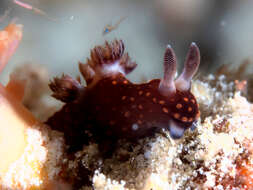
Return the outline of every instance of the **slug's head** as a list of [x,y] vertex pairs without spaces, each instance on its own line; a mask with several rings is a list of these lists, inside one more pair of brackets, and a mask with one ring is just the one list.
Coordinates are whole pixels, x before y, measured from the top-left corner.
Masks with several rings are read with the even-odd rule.
[[171,46],[167,46],[164,57],[164,77],[161,79],[158,90],[162,95],[168,98],[170,109],[171,118],[169,122],[169,128],[170,134],[172,138],[179,138],[183,136],[185,130],[189,128],[194,129],[196,121],[199,116],[199,112],[198,105],[194,96],[190,91],[192,78],[197,71],[198,67],[200,63],[200,53],[198,48],[196,44],[192,43],[189,50],[182,73],[175,81],[174,79],[175,75],[177,66],[177,62],[175,54]]

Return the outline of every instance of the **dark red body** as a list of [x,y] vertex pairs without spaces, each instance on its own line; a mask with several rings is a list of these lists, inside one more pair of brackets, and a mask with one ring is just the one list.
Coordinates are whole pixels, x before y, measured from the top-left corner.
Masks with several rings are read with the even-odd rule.
[[83,86],[73,79],[63,76],[62,79],[57,79],[50,85],[55,93],[54,96],[66,102],[62,109],[51,117],[46,123],[52,127],[52,129],[64,132],[66,143],[71,146],[79,147],[88,142],[89,137],[93,136],[93,139],[123,139],[136,140],[142,137],[148,136],[153,134],[155,130],[163,128],[170,130],[170,120],[180,128],[185,130],[191,127],[198,117],[199,112],[196,100],[190,91],[181,92],[177,90],[173,96],[166,97],[158,91],[160,79],[155,79],[147,83],[139,84],[134,84],[127,80],[122,73],[107,74],[99,78],[95,84],[91,81],[96,79],[96,74],[91,76],[93,77],[89,82],[87,87]]

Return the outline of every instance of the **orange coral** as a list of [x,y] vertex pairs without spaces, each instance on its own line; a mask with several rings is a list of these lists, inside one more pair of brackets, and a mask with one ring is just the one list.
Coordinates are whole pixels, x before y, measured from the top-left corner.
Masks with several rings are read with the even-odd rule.
[[[9,165],[18,158],[23,152],[26,144],[24,131],[26,127],[31,126],[37,121],[33,116],[28,110],[24,108],[20,101],[22,98],[24,91],[24,84],[19,81],[15,81],[15,77],[11,77],[9,84],[5,87],[0,84],[0,155],[4,155],[4,159],[1,160],[0,165],[0,171],[2,172],[8,169]],[[22,27],[11,22],[4,30],[0,31],[0,73],[4,67],[18,46],[18,45],[22,38]]]
[[13,23],[12,23],[8,25],[4,30],[0,31],[0,73],[4,67],[7,63],[10,58],[15,51],[19,44],[22,38],[22,27],[21,25],[17,25]]
[[253,165],[251,164],[246,164],[246,165],[241,167],[237,169],[237,175],[239,180],[241,184],[244,184],[244,186],[242,190],[248,190],[253,189]]

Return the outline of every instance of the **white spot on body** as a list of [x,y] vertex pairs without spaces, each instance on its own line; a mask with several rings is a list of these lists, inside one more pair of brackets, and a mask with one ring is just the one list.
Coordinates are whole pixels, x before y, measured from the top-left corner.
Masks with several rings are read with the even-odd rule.
[[139,126],[138,125],[134,123],[132,126],[132,130],[138,130]]

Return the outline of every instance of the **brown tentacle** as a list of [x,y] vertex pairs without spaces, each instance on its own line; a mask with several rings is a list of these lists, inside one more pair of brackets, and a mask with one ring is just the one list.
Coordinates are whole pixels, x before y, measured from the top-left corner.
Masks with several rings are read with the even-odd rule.
[[[92,51],[91,49],[90,57],[92,57],[88,60],[87,64],[93,69],[95,73],[103,74],[103,68],[104,68],[113,64],[119,64],[121,67],[121,71],[123,71],[125,75],[129,73],[138,65],[134,62],[132,62],[128,54],[124,52],[125,48],[124,44],[122,40],[114,40],[111,44],[106,41],[104,46],[96,46]],[[84,71],[84,77],[87,78],[85,73]],[[86,70],[88,69],[83,69]]]
[[66,102],[71,102],[77,99],[81,93],[82,93],[85,88],[76,80],[69,76],[63,74],[61,78],[55,77],[52,82],[51,80],[49,86],[50,88],[53,92],[52,96],[57,99],[63,102],[68,103]]
[[93,69],[90,65],[89,63],[90,61],[91,60],[87,59],[87,64],[82,64],[84,63],[79,62],[79,69],[86,82],[87,85],[89,85],[93,80],[95,76],[95,73]]
[[165,51],[164,58],[164,76],[160,83],[159,88],[160,93],[164,95],[165,96],[169,96],[175,93],[176,91],[176,90],[174,82],[174,77],[176,72],[177,62],[175,53],[171,47],[172,46],[168,45]]
[[125,53],[122,57],[120,61],[120,65],[124,68],[125,72],[125,74],[127,74],[133,71],[137,66],[136,62],[131,61],[131,59],[128,54],[129,53]]
[[189,50],[187,56],[182,74],[181,74],[175,82],[177,90],[184,91],[190,90],[192,78],[197,71],[200,63],[200,52],[198,46],[193,42],[191,45]]

